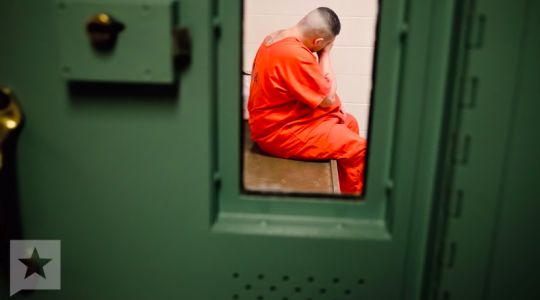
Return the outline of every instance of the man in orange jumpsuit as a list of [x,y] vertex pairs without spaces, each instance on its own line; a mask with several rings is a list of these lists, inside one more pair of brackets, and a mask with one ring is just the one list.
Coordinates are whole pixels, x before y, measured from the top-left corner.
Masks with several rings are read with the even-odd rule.
[[[254,60],[251,78],[250,94],[248,103],[249,119],[253,140],[266,152],[279,157],[306,160],[317,160],[336,159],[338,163],[338,170],[341,192],[349,194],[361,194],[363,187],[364,162],[366,147],[366,140],[359,136],[359,129],[356,119],[342,110],[340,99],[336,93],[337,85],[330,61],[330,54],[335,38],[339,33],[341,26],[338,16],[329,8],[321,7],[311,12],[292,28],[275,32],[266,37],[259,49]],[[313,52],[318,54],[318,62]]]

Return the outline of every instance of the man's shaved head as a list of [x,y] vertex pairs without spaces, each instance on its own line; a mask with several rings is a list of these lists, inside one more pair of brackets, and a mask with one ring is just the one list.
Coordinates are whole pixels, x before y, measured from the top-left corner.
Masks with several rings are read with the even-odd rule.
[[341,28],[341,24],[339,18],[335,12],[331,9],[326,7],[320,7],[315,10],[316,11],[317,11],[321,17],[325,22],[329,28],[331,33],[334,37],[338,35],[339,35]]
[[335,12],[329,8],[325,7],[320,7],[308,13],[297,25],[297,27],[301,32],[304,37],[318,40],[320,39],[323,44],[317,43],[311,51],[318,51],[317,48],[333,41],[340,32],[341,28],[341,24],[339,19]]
[[339,34],[341,27],[340,21],[338,17],[332,9],[325,7],[319,7],[306,15],[298,24],[301,29],[303,29],[304,33],[310,35],[320,37],[335,37]]

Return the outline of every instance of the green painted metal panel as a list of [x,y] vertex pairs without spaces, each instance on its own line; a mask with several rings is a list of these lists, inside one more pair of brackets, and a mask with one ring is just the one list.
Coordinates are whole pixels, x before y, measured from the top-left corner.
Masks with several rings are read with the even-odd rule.
[[504,178],[501,185],[498,203],[497,223],[493,235],[490,265],[485,293],[487,299],[516,299],[531,300],[540,298],[540,290],[538,284],[540,280],[540,235],[535,232],[540,225],[539,217],[540,211],[540,186],[537,181],[540,176],[540,135],[538,134],[540,105],[539,97],[540,93],[540,37],[535,30],[540,27],[540,3],[536,1],[527,1],[525,20],[527,26],[524,33],[518,73],[519,81],[513,95],[513,107],[511,111],[511,137],[509,142],[506,146],[507,156],[504,168]]
[[[438,295],[433,295],[433,299],[495,299],[509,298],[516,299],[538,299],[538,293],[532,293],[535,270],[525,268],[527,260],[533,265],[538,259],[531,253],[538,252],[537,238],[529,239],[523,231],[519,236],[517,229],[534,223],[534,212],[538,213],[537,204],[525,204],[523,196],[538,197],[538,190],[526,184],[526,178],[534,177],[536,157],[532,153],[537,141],[535,128],[522,126],[536,121],[525,112],[537,106],[532,82],[538,82],[538,64],[537,37],[532,34],[538,11],[533,9],[532,1],[463,1],[467,13],[463,15],[463,22],[469,22],[464,28],[460,61],[463,65],[456,76],[457,90],[452,109],[456,116],[450,133],[456,136],[456,141],[450,148],[447,164],[453,166],[453,172],[442,189],[441,199],[447,201],[441,208],[440,216],[447,220],[446,228],[439,233],[444,236],[441,248],[443,255],[435,258],[441,264],[442,276]],[[521,258],[499,255],[505,251],[508,255],[511,247]],[[517,239],[522,239],[527,248],[518,251]],[[503,282],[504,276],[512,276],[514,282]],[[506,266],[495,275],[491,271]],[[510,230],[515,234],[511,239],[508,235]],[[528,169],[524,170],[522,165],[528,165]]]
[[[211,7],[209,1],[182,1],[179,16],[180,24],[191,28],[193,51],[198,54],[193,56],[190,68],[178,74],[180,82],[174,86],[95,84],[90,86],[70,85],[57,73],[60,62],[58,36],[56,25],[57,8],[53,0],[0,1],[0,84],[12,88],[17,95],[26,119],[18,144],[17,155],[18,199],[25,239],[62,239],[62,291],[38,291],[28,297],[17,295],[13,299],[140,299],[168,298],[215,299],[201,283],[207,280],[218,281],[221,276],[213,271],[217,266],[204,258],[221,256],[217,249],[224,241],[210,240],[209,223],[211,189],[210,141],[211,89]],[[1,290],[3,300],[8,290]]]
[[423,93],[429,97],[422,108],[425,112],[424,126],[421,126],[420,149],[419,159],[416,168],[418,170],[417,185],[414,196],[415,200],[412,210],[416,216],[411,222],[410,239],[418,242],[409,243],[407,251],[409,255],[405,273],[407,274],[404,286],[403,299],[425,299],[429,291],[429,284],[435,274],[430,270],[436,262],[427,258],[433,250],[430,245],[430,238],[433,234],[433,224],[436,220],[436,214],[431,213],[436,210],[438,203],[434,200],[434,196],[439,194],[442,171],[444,167],[441,163],[441,155],[448,140],[444,134],[448,121],[448,93],[453,87],[452,77],[455,69],[453,64],[455,40],[459,33],[455,20],[460,17],[459,1],[434,1],[431,5],[429,37],[430,41],[426,56],[428,77],[425,84]]
[[[56,69],[58,74],[69,80],[129,82],[144,83],[173,83],[174,78],[172,44],[172,28],[175,24],[177,11],[172,0],[148,1],[135,1],[117,0],[113,1],[101,0],[60,0],[55,3],[57,31],[59,38],[60,62]],[[110,52],[102,52],[94,50],[86,31],[86,24],[89,19],[101,13],[108,14],[126,27],[119,35],[115,46]]]

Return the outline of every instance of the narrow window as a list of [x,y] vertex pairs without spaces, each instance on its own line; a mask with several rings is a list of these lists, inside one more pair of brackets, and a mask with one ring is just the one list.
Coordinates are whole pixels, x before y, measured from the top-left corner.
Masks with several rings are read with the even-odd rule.
[[309,1],[305,0],[244,0],[242,90],[242,190],[248,194],[323,195],[326,199],[330,195],[359,198],[365,193],[366,171],[365,167],[370,119],[374,59],[378,10],[378,0]]

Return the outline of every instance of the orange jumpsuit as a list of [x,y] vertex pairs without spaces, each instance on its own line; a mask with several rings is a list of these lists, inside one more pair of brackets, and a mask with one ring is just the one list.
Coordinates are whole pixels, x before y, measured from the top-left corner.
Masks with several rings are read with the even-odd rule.
[[366,140],[359,136],[358,124],[353,116],[349,114],[345,116],[341,111],[341,102],[337,94],[335,103],[330,108],[322,108],[318,105],[324,100],[331,89],[331,83],[323,74],[315,56],[295,37],[288,37],[268,45],[262,43],[255,57],[251,77],[250,94],[248,102],[249,120],[252,138],[263,150],[278,157],[308,160],[317,160],[336,159],[338,163],[338,170],[341,192],[356,194],[362,193],[363,185],[364,162],[366,147]]

